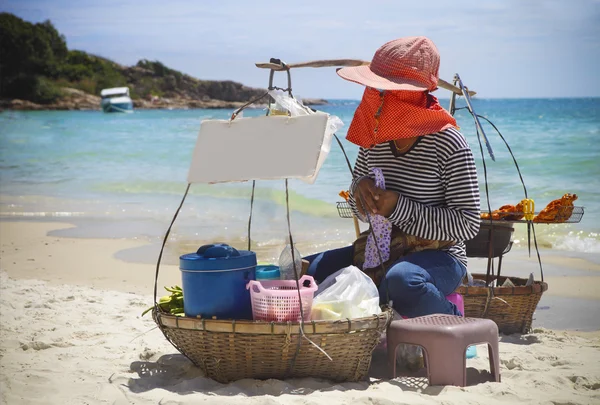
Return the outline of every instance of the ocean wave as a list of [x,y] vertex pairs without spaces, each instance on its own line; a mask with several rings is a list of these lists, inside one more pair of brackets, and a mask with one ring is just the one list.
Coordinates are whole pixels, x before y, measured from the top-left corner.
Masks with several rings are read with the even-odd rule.
[[558,249],[568,251],[591,253],[600,253],[600,241],[599,234],[592,232],[588,234],[581,232],[570,232],[570,233],[561,237],[556,241],[555,246]]
[[[535,241],[533,231],[531,234],[531,245],[533,250],[536,239],[539,248],[551,249],[587,253],[600,253],[600,234],[597,232],[572,228],[578,228],[573,225],[565,224],[537,225],[535,228]],[[513,248],[527,248],[528,244],[527,228],[525,224],[523,227],[515,227],[513,239]]]

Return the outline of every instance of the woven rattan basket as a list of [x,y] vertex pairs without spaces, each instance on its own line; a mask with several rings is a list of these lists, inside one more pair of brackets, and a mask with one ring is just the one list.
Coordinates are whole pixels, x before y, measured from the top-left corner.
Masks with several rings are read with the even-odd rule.
[[[505,334],[518,333],[526,333],[530,331],[534,312],[543,294],[548,288],[548,283],[536,281],[531,286],[525,286],[527,279],[521,278],[509,277],[516,287],[485,287],[461,286],[455,291],[464,297],[465,316],[491,319],[497,324],[500,332]],[[475,279],[485,280],[486,274],[472,274]],[[498,285],[502,285],[507,277],[498,277]],[[490,277],[490,281],[496,279],[497,277]]]
[[153,314],[155,321],[166,337],[179,351],[205,372],[206,376],[222,383],[248,378],[255,379],[317,377],[339,382],[348,381],[357,381],[365,378],[370,367],[372,353],[393,317],[392,312],[389,308],[379,314],[364,318],[332,321],[313,321],[304,323],[304,331],[307,337],[326,352],[333,359],[330,360],[306,339],[300,335],[299,323],[286,323],[200,319],[174,316],[154,309]]

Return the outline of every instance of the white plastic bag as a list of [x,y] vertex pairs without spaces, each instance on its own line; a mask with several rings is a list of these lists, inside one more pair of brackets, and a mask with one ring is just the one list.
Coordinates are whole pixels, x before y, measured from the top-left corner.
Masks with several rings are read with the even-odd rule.
[[368,276],[355,266],[349,266],[327,277],[319,286],[319,290],[313,301],[311,315],[311,319],[316,320],[328,320],[365,317],[380,313],[379,298],[378,290],[375,284]]
[[301,178],[301,180],[309,184],[313,184],[322,165],[329,153],[331,148],[331,143],[333,135],[344,125],[339,117],[319,111],[316,112],[305,106],[298,100],[292,97],[287,93],[275,90],[270,90],[269,94],[275,101],[277,108],[283,108],[289,112],[291,117],[315,114],[324,114],[328,115],[327,125],[320,154],[317,163],[315,173],[311,176]]

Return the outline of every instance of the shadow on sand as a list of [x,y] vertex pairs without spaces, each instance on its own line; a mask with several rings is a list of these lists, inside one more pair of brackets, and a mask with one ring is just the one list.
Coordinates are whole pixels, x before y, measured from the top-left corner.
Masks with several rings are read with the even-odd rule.
[[[337,383],[320,379],[306,378],[283,380],[264,380],[246,379],[227,384],[223,384],[205,377],[204,373],[184,356],[180,354],[174,354],[164,355],[155,361],[138,361],[131,363],[130,368],[136,377],[129,378],[126,386],[132,393],[140,393],[159,388],[183,395],[201,392],[224,396],[242,394],[249,396],[257,396],[266,395],[277,396],[285,394],[300,395],[306,395],[318,391],[324,392],[328,391],[365,390],[374,384],[388,383],[396,386],[405,391],[417,392],[428,395],[437,395],[443,390],[444,386],[428,386],[426,368],[415,372],[398,369],[398,377],[390,381],[385,352],[375,351],[367,379],[359,382]],[[467,386],[493,381],[492,375],[486,370],[484,371],[469,367],[467,371]]]

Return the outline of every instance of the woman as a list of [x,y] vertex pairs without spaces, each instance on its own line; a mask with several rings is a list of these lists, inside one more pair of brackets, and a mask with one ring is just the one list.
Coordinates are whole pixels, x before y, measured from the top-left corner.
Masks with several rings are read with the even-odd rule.
[[[437,88],[439,65],[439,54],[434,44],[424,36],[398,39],[387,43],[377,50],[369,66],[350,67],[337,70],[340,77],[366,86],[365,92],[348,131],[347,139],[360,147],[349,192],[349,202],[355,214],[361,219],[379,227],[379,232],[362,243],[306,257],[310,264],[308,271],[319,282],[339,269],[357,263],[357,257],[361,256],[362,269],[378,284],[382,302],[392,301],[394,309],[404,316],[413,317],[436,313],[461,315],[456,306],[445,298],[459,286],[466,272],[467,261],[464,241],[471,239],[478,233],[480,221],[480,201],[477,174],[472,152],[466,140],[457,129],[455,119],[441,107],[431,92]],[[407,250],[396,253],[398,234]],[[385,257],[368,257],[374,245],[379,256],[383,252]],[[384,175],[376,186],[375,173]]]

